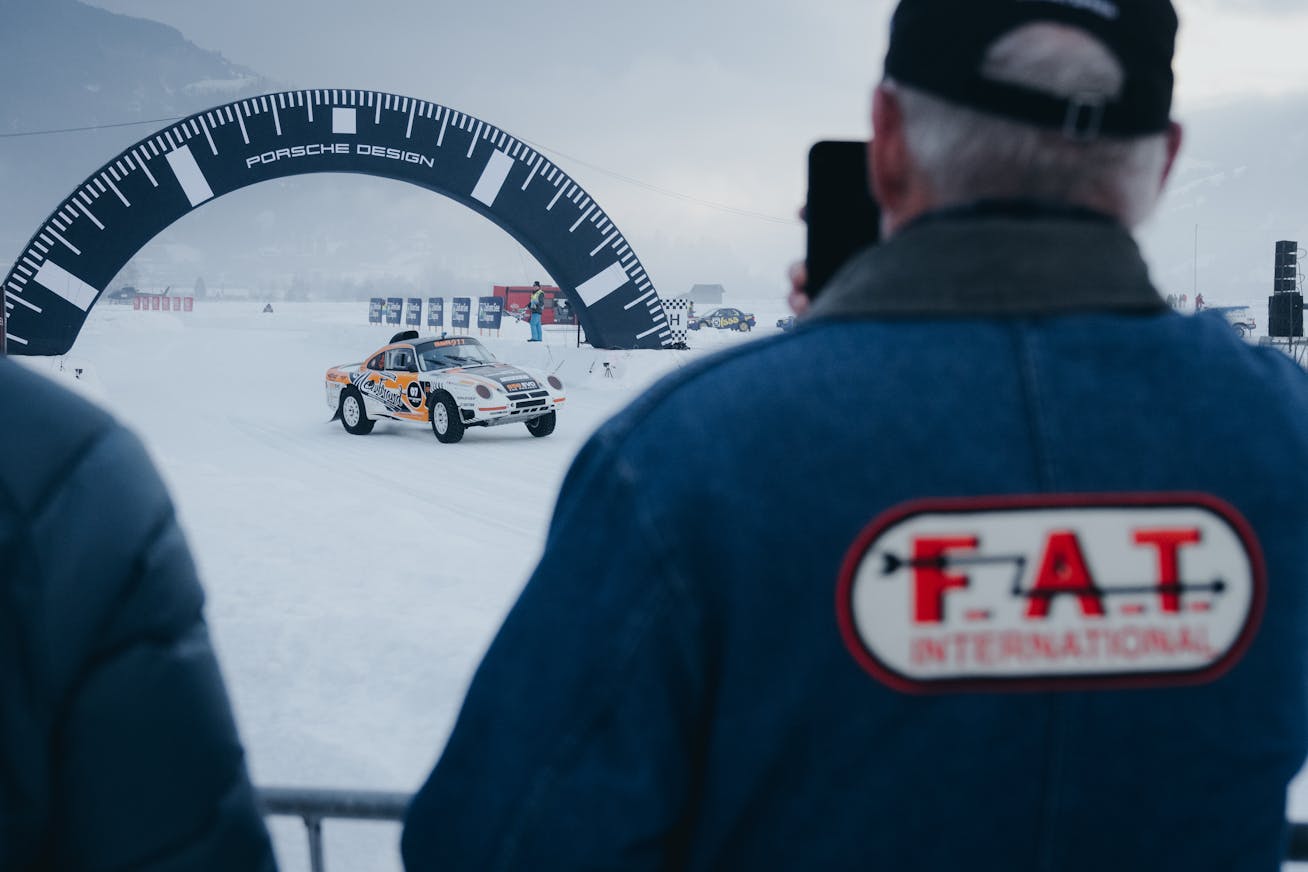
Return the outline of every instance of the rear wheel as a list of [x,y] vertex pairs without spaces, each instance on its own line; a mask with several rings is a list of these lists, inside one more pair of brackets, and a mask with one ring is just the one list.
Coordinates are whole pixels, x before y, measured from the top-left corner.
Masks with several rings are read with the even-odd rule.
[[556,413],[552,410],[546,414],[525,422],[526,427],[533,437],[544,437],[549,435],[554,431],[556,424]]
[[741,332],[749,332],[751,328],[748,322],[740,321],[737,329]]
[[1245,325],[1241,324],[1237,324],[1235,327],[1237,334],[1240,338],[1247,338],[1249,334],[1249,330]]
[[353,435],[366,435],[372,432],[376,422],[368,417],[365,408],[363,398],[357,389],[351,386],[346,388],[341,395],[339,412],[343,427],[349,433]]
[[463,436],[465,429],[458,407],[449,393],[442,391],[432,394],[428,401],[429,409],[429,420],[434,434],[441,443],[451,444],[459,442]]

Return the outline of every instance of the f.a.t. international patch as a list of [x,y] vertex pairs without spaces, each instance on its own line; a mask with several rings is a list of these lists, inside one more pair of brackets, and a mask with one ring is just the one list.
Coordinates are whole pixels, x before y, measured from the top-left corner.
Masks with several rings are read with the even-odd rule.
[[856,660],[881,682],[903,692],[1062,690],[1191,684],[1215,679],[1238,660],[1256,633],[1265,598],[1264,562],[1251,528],[1232,506],[1203,494],[1113,494],[978,498],[920,501],[894,508],[870,523],[848,552],[837,588],[837,615],[844,641]]

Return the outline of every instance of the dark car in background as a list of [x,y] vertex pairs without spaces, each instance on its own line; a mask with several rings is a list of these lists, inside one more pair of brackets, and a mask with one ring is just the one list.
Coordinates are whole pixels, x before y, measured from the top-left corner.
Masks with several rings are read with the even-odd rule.
[[756,324],[755,314],[744,312],[736,308],[718,308],[702,315],[690,318],[688,324],[690,329],[697,330],[703,327],[710,327],[715,329],[734,330],[745,332],[752,330]]

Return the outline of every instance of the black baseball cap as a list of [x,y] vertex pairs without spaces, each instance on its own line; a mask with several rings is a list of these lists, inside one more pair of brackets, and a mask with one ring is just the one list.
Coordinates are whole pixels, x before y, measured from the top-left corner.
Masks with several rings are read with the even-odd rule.
[[[1170,122],[1173,84],[1172,62],[1179,20],[1170,0],[901,0],[893,17],[885,73],[890,78],[953,103],[994,115],[1064,132],[1074,139],[1092,139],[1101,134],[1126,138],[1162,133]],[[1063,98],[1035,89],[985,78],[981,71],[988,50],[1001,38],[1019,27],[1035,23],[1055,23],[1079,28],[1100,41],[1122,64],[1125,74],[1124,89],[1115,101],[1085,97]]]

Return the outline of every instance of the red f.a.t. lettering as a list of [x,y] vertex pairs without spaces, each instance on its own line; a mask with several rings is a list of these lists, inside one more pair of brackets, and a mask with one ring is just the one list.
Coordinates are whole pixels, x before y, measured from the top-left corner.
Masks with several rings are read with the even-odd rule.
[[1067,530],[1052,532],[1048,537],[1027,610],[1027,618],[1044,618],[1048,616],[1052,599],[1059,594],[1076,594],[1082,611],[1086,616],[1103,616],[1105,612],[1101,597],[1088,568],[1076,534]]
[[1172,529],[1138,530],[1134,533],[1135,544],[1154,546],[1157,550],[1159,563],[1158,582],[1160,588],[1161,608],[1162,613],[1177,613],[1181,611],[1181,595],[1178,551],[1182,545],[1195,544],[1201,541],[1200,530],[1193,528],[1187,529]]
[[931,537],[915,538],[913,548],[914,586],[914,620],[919,623],[942,623],[944,619],[944,596],[948,590],[968,587],[968,577],[964,574],[947,573],[944,569],[947,552],[962,550],[974,550],[978,543],[977,537],[971,536],[954,537]]

